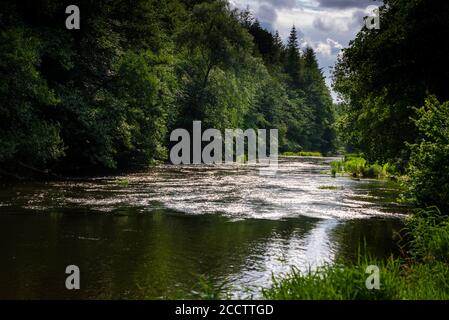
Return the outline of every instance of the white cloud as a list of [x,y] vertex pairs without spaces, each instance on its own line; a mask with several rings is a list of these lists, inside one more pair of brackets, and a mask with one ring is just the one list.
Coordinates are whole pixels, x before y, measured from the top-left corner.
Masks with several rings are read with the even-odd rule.
[[274,24],[276,23],[278,15],[276,10],[274,7],[263,4],[263,5],[259,6],[256,15],[260,21],[264,26],[268,26],[269,29],[274,29]]
[[343,47],[341,44],[334,40],[330,38],[327,38],[325,42],[321,41],[316,44],[315,46],[312,46],[318,54],[321,54],[327,56],[337,56],[340,52]]

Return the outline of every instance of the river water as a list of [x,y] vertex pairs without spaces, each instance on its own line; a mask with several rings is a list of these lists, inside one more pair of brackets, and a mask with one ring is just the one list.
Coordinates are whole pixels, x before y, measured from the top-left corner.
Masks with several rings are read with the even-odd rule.
[[[272,275],[282,275],[294,267],[305,270],[341,259],[352,261],[357,258],[358,249],[366,250],[375,257],[384,258],[396,251],[395,236],[401,228],[404,209],[395,202],[400,189],[392,182],[377,180],[356,180],[345,177],[332,178],[323,171],[329,170],[330,158],[289,158],[280,160],[279,170],[275,176],[261,176],[257,169],[245,166],[159,166],[147,172],[118,177],[107,177],[74,181],[18,184],[0,188],[0,298],[160,299],[167,298],[199,298],[208,287],[231,289],[234,298],[260,298],[260,288],[270,286]],[[70,291],[65,288],[65,268],[69,265],[79,266],[81,274],[81,290]]]

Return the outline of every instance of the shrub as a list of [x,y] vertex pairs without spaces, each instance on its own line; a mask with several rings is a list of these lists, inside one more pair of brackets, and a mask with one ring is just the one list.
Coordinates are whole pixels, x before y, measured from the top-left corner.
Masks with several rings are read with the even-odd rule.
[[356,156],[358,154],[347,154],[344,161],[332,161],[330,165],[331,165],[331,174],[335,177],[337,173],[342,172],[348,173],[355,177],[374,178],[379,178],[389,175],[387,174],[393,175],[397,174],[396,166],[388,163],[382,166],[377,163],[369,164],[364,158]]
[[349,159],[344,162],[344,167],[345,171],[350,173],[354,176],[361,176],[363,173],[366,164],[366,160],[362,158],[358,158],[354,157]]
[[411,246],[411,253],[414,258],[426,262],[438,261],[440,262],[449,263],[449,216],[441,213],[439,209],[435,207],[432,207],[425,210],[421,209],[417,210],[407,221],[407,226],[412,237]]
[[334,177],[336,177],[336,174],[340,172],[344,172],[344,163],[343,161],[339,161],[335,160],[337,161],[333,161],[330,163],[331,167],[331,175]]
[[409,197],[416,202],[417,205],[422,207],[429,206],[437,206],[445,213],[449,212],[449,101],[441,104],[436,98],[430,97],[426,101],[424,106],[417,110],[417,117],[414,121],[422,136],[422,139],[420,143],[409,145],[411,149],[411,156],[408,171],[409,180],[407,185],[409,189]]
[[378,178],[382,176],[383,174],[383,167],[377,164],[372,164],[374,165],[369,165],[367,166],[362,169],[362,173],[363,177],[368,178]]
[[396,165],[394,164],[389,163],[385,163],[382,168],[383,175],[387,175],[394,176],[398,174],[398,169]]

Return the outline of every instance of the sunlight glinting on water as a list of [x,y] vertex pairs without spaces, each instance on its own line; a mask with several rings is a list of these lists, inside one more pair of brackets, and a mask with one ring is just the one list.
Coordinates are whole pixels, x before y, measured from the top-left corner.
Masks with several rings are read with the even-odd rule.
[[[120,207],[138,207],[143,212],[162,207],[190,214],[221,214],[232,219],[281,219],[304,216],[326,219],[352,219],[369,218],[375,216],[389,216],[398,214],[386,211],[384,207],[378,204],[375,197],[362,187],[370,182],[352,180],[346,177],[331,178],[329,174],[319,173],[329,169],[328,162],[312,159],[308,161],[281,161],[276,176],[261,176],[257,168],[243,165],[227,165],[208,166],[204,165],[176,166],[161,166],[148,173],[135,174],[124,177],[128,182],[126,188],[118,185],[116,179],[107,178],[97,179],[86,182],[53,183],[51,196],[47,190],[29,195],[18,196],[24,203],[25,208],[36,210],[66,206],[82,206],[102,212],[111,212]],[[319,188],[322,186],[330,186],[335,188]]]
[[[150,189],[154,192],[149,199],[162,203],[167,208],[191,214],[220,213],[234,219],[256,218],[261,219],[279,219],[296,217],[300,215],[326,219],[331,218],[344,219],[367,218],[375,216],[387,216],[392,214],[384,210],[381,206],[369,201],[371,196],[365,193],[357,194],[352,187],[365,182],[351,180],[345,177],[333,178],[324,174],[317,176],[317,172],[329,169],[326,164],[317,164],[294,162],[281,162],[276,176],[261,176],[256,169],[244,168],[200,166],[192,166],[177,168],[170,168],[177,173],[168,177],[161,171],[151,176],[142,177],[138,175],[130,177],[130,184],[137,187],[141,193],[145,189]],[[336,186],[337,190],[323,190],[318,187],[323,186]],[[165,176],[159,178],[160,173]]]
[[[293,266],[303,272],[334,262],[341,256],[347,257],[357,250],[350,245],[362,241],[359,236],[369,236],[369,245],[382,249],[379,254],[389,254],[389,249],[382,241],[391,241],[395,218],[401,217],[401,206],[394,202],[398,193],[397,186],[381,180],[358,180],[347,177],[332,178],[328,172],[331,158],[302,158],[298,159],[281,159],[276,176],[261,176],[258,168],[243,165],[217,166],[194,165],[186,166],[162,165],[145,172],[118,177],[105,177],[80,181],[53,182],[13,187],[0,195],[0,211],[8,211],[4,218],[23,227],[22,213],[36,213],[37,220],[24,220],[33,232],[24,233],[31,239],[19,237],[15,240],[50,257],[59,257],[60,253],[73,250],[82,254],[87,250],[94,252],[86,261],[96,266],[88,271],[96,275],[98,266],[111,270],[118,268],[139,270],[139,282],[152,297],[163,297],[176,288],[194,292],[190,284],[196,282],[195,273],[210,275],[215,286],[226,281],[236,288],[233,292],[234,298],[261,297],[260,288],[270,286],[272,275],[278,276],[290,272]],[[58,250],[48,251],[34,240],[35,235],[45,239],[50,228],[49,236],[59,235]],[[110,281],[121,279],[121,274],[107,275],[101,274],[101,281],[95,285],[103,290]],[[124,275],[127,281],[123,288],[128,288],[135,281]],[[123,292],[120,287],[115,294],[128,296],[129,291]],[[109,249],[118,243],[121,251]],[[21,259],[27,263],[29,255],[22,255]],[[18,264],[11,266],[10,273],[18,268]],[[171,286],[159,281],[162,276]],[[94,297],[99,293],[85,293]],[[103,258],[97,261],[97,254]]]

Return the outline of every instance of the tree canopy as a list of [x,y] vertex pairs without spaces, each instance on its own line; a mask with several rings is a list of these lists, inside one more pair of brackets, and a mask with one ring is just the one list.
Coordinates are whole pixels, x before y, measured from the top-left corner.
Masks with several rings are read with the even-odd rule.
[[334,139],[332,100],[312,48],[303,51],[299,46],[295,27],[285,45],[278,33],[273,34],[263,28],[250,12],[233,11],[226,1],[149,0],[77,1],[81,14],[81,30],[66,30],[65,25],[67,0],[29,1],[4,0],[0,4],[0,116],[0,160],[2,175],[16,175],[28,170],[78,175],[144,167],[156,160],[167,160],[170,132],[176,128],[191,128],[192,120],[202,120],[206,128],[279,128],[280,151],[297,151],[304,150],[330,152],[335,150]]

